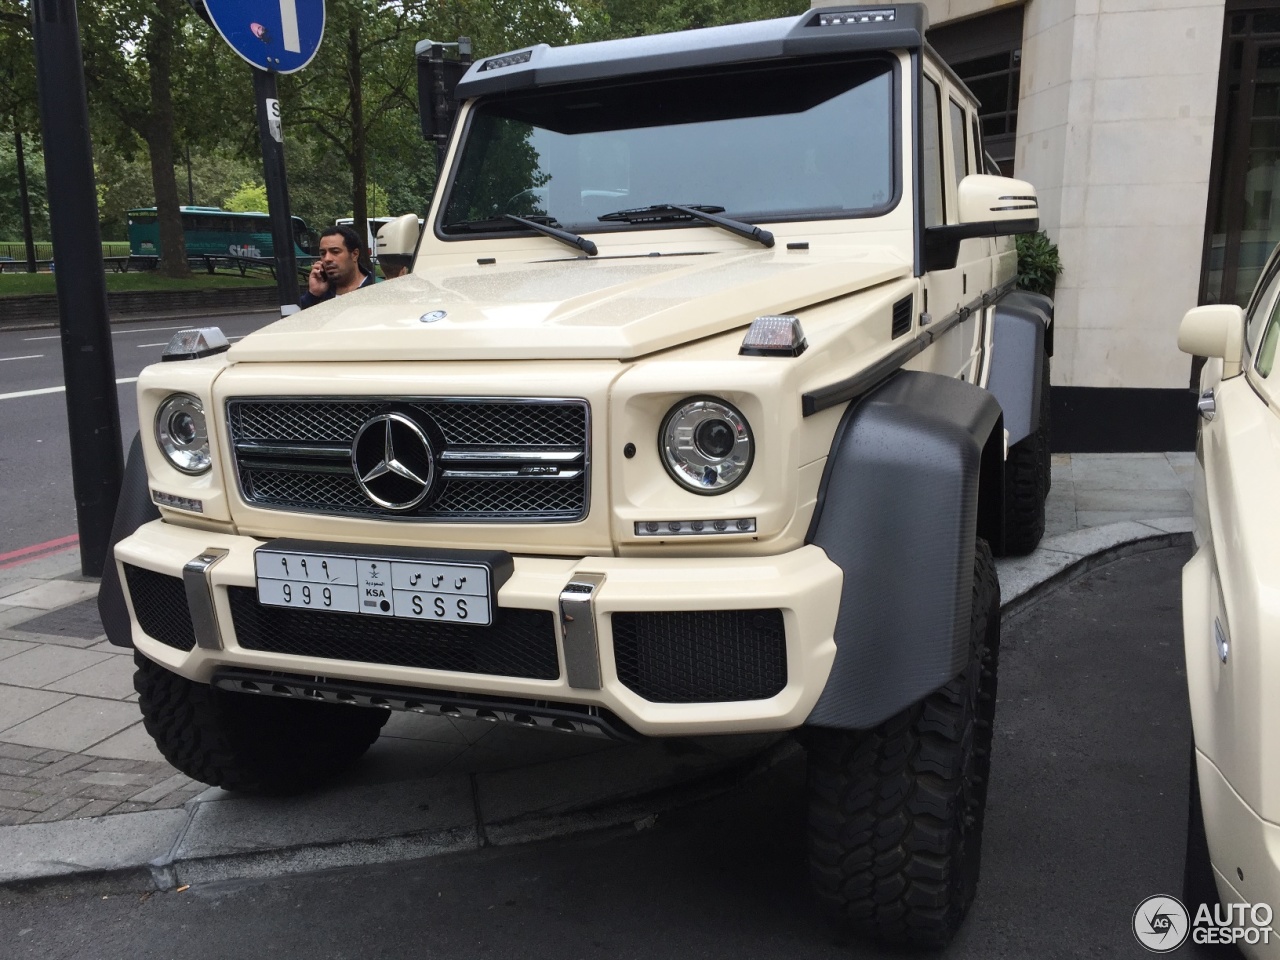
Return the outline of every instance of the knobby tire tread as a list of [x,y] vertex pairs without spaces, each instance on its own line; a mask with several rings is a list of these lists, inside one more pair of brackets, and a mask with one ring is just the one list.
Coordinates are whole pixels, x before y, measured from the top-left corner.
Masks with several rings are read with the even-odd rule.
[[989,546],[979,539],[975,559],[969,662],[960,676],[871,731],[812,730],[809,738],[810,860],[813,885],[825,907],[861,935],[891,945],[932,948],[949,943],[964,917],[976,891],[995,705],[999,639],[999,586]]
[[134,684],[146,729],[169,764],[194,779],[232,791],[278,795],[297,793],[325,783],[361,757],[377,738],[389,712],[223,691],[179,677],[135,651]]

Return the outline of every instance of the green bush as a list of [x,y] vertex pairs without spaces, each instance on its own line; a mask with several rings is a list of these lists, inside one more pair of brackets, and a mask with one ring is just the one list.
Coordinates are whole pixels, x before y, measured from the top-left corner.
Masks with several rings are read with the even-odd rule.
[[1019,235],[1016,238],[1017,260],[1017,288],[1052,296],[1058,276],[1063,272],[1058,248],[1043,231]]

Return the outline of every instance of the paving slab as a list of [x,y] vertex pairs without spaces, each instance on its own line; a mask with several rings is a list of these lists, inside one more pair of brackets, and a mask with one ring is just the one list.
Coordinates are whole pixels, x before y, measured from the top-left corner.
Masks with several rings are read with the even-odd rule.
[[0,685],[0,740],[8,740],[6,733],[8,729],[43,713],[69,699],[69,695],[52,692],[33,690],[25,688]]
[[[45,689],[96,697],[123,700],[134,694],[133,679],[135,667],[132,657],[118,654],[91,654],[105,658],[86,668],[44,685]],[[86,653],[89,651],[76,651],[76,653]]]
[[0,598],[4,598],[40,585],[46,581],[28,577],[23,577],[7,582],[0,582]]
[[0,660],[1,660],[33,648],[32,644],[22,642],[22,641],[0,638]]
[[84,650],[41,644],[0,661],[0,684],[38,688],[62,679],[106,660],[111,655],[85,652]]
[[[1078,516],[1093,511],[1130,511],[1147,513],[1163,511],[1163,516],[1190,515],[1192,498],[1180,484],[1175,488],[1143,490],[1137,496],[1133,490],[1106,488],[1083,489],[1076,480],[1075,500]],[[1086,523],[1082,516],[1081,522],[1082,526],[1098,525]]]
[[112,700],[84,697],[72,697],[34,717],[0,732],[0,736],[7,742],[73,752],[81,752],[138,722],[138,709],[135,705]]
[[0,605],[17,606],[49,611],[96,596],[98,589],[98,582],[67,580],[48,580],[36,586],[0,599]]
[[166,762],[140,720],[140,710],[135,703],[132,707],[132,724],[121,731],[85,749],[85,753],[94,757],[129,760],[142,760]]

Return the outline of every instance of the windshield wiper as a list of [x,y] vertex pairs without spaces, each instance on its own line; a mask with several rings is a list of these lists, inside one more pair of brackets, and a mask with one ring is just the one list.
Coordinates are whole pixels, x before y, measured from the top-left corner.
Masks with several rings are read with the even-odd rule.
[[672,204],[656,204],[646,207],[616,211],[597,217],[602,222],[620,221],[630,223],[650,223],[681,219],[695,219],[727,230],[735,234],[758,242],[767,247],[774,247],[773,233],[748,223],[715,215],[725,210],[722,206],[705,205],[687,206]]
[[550,217],[540,216],[535,219],[509,214],[503,214],[496,217],[476,220],[462,221],[446,224],[445,229],[466,229],[479,231],[504,227],[508,222],[514,222],[581,250],[589,256],[596,256],[598,251],[594,242],[553,225],[556,221]]

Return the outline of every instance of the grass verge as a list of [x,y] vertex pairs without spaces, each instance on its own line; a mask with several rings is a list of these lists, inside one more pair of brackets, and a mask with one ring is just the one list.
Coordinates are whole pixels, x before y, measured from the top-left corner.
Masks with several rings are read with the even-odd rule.
[[[107,292],[201,290],[274,286],[275,281],[268,275],[240,277],[238,273],[196,274],[189,280],[180,280],[164,277],[152,271],[131,271],[127,273],[106,272],[105,276]],[[0,297],[51,294],[56,292],[54,274],[0,273]]]

